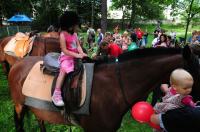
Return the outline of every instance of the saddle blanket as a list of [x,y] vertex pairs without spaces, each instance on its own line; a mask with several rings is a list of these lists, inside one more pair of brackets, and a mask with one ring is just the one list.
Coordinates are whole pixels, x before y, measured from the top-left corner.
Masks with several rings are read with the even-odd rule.
[[[23,85],[22,92],[26,97],[25,102],[25,104],[36,108],[48,110],[58,111],[58,109],[54,106],[52,104],[51,93],[51,89],[54,77],[54,76],[46,74],[43,73],[40,69],[40,65],[43,64],[43,61],[38,61],[33,67],[29,73]],[[74,111],[74,113],[79,114],[89,114],[89,108],[90,98],[91,92],[92,80],[91,76],[89,79],[86,75],[86,72],[92,72],[89,74],[93,76],[93,65],[95,64],[87,64],[90,66],[84,66],[84,71],[83,75],[82,88],[81,98],[80,109],[76,111]],[[85,70],[85,67],[92,68],[92,70]],[[43,107],[45,106],[50,106],[48,107]],[[43,106],[41,105],[42,103],[43,105]],[[87,84],[86,82],[87,79]],[[47,102],[45,103],[42,102]],[[86,88],[87,86],[87,90]]]
[[33,67],[29,73],[23,85],[22,92],[25,95],[30,97],[37,98],[41,100],[49,101],[53,101],[51,99],[51,88],[54,77],[54,76],[49,75],[47,74],[43,74],[43,73],[40,69],[40,65],[43,64],[43,61],[38,61]]
[[6,45],[4,49],[4,52],[8,54],[9,55],[17,57],[21,57],[22,58],[32,50],[33,43],[35,38],[35,36],[31,37],[31,38],[23,33],[19,33],[21,32],[18,33],[12,38],[11,39]]

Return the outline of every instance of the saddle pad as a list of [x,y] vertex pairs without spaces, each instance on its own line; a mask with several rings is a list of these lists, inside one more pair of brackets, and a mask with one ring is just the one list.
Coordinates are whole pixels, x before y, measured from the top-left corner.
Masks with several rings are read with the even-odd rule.
[[84,64],[83,69],[84,70],[83,74],[81,88],[81,98],[80,105],[78,106],[82,106],[84,104],[86,97],[86,71],[85,66]]
[[[41,100],[52,101],[51,98],[51,90],[54,77],[55,76],[47,75],[49,74],[44,74],[40,69],[40,65],[43,64],[43,61],[38,61],[33,67],[29,73],[23,85],[22,92],[24,95],[29,97],[36,98]],[[84,70],[83,77],[82,85],[81,101],[80,106],[82,106],[86,98],[86,73]]]
[[9,55],[14,56],[14,50],[16,46],[15,44],[16,40],[15,37],[12,37],[10,41],[8,42],[4,48],[4,52]]
[[90,105],[92,85],[93,77],[94,67],[94,63],[84,63],[84,69],[86,69],[85,71],[87,72],[83,74],[87,75],[83,77],[86,77],[86,93],[85,100],[81,106],[80,109],[77,110],[73,112],[74,114],[89,115],[90,113]]
[[4,52],[8,53],[10,55],[14,55],[14,51],[16,46],[15,42],[16,44],[16,41],[21,40],[28,40],[28,36],[23,33],[19,32],[18,33],[17,32],[13,38],[12,36],[12,39],[8,42],[4,48]]
[[[25,100],[25,105],[33,107],[39,109],[50,111],[59,112],[64,116],[63,113],[64,115],[63,111],[64,112],[63,110],[59,109],[56,107],[50,102],[49,101],[45,101],[38,99],[30,97],[26,97]],[[79,125],[79,123],[73,115],[72,115],[68,116],[68,119],[70,119],[70,122],[66,120],[66,122],[64,123],[68,124]]]
[[40,69],[40,64],[43,64],[43,61],[38,61],[33,67],[29,73],[23,85],[22,92],[25,96],[30,96],[28,97],[36,98],[41,100],[50,101],[51,103],[51,87],[53,80],[54,76],[48,75],[43,73]]

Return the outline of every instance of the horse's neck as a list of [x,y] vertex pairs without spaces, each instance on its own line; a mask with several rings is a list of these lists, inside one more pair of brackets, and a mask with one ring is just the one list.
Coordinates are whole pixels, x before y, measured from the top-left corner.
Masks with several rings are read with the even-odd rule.
[[157,86],[162,82],[164,78],[172,72],[172,70],[182,66],[182,56],[177,54],[178,55],[169,55],[151,56],[143,58],[136,58],[126,62],[122,63],[120,67],[121,77],[126,97],[129,103],[133,103],[139,99],[140,99],[146,96]]

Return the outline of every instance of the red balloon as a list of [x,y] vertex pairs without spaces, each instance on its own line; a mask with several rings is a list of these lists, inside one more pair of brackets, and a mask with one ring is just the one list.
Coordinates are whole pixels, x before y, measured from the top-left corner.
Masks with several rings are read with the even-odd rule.
[[159,125],[155,124],[156,123],[149,122],[150,123],[148,123],[150,127],[151,125],[151,127],[156,129],[159,130],[161,129]]
[[136,103],[132,108],[131,113],[133,118],[137,121],[141,123],[146,123],[150,121],[150,118],[153,113],[154,113],[154,109],[153,108],[149,103],[143,101]]

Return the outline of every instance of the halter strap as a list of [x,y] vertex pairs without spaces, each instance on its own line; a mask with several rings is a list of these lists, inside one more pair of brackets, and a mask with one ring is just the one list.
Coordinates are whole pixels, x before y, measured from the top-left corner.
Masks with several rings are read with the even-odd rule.
[[130,104],[127,99],[125,95],[125,93],[123,83],[121,79],[121,75],[120,68],[118,61],[118,59],[116,59],[116,64],[115,62],[116,66],[116,73],[118,80],[121,92],[125,102],[129,107],[130,105]]

